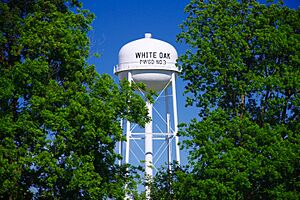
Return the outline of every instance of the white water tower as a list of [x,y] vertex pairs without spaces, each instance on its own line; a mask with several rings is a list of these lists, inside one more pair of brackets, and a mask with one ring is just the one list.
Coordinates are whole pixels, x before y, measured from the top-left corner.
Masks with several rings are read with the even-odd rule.
[[[171,45],[161,40],[153,39],[150,33],[146,33],[144,38],[133,41],[128,43],[121,48],[119,52],[119,64],[114,69],[114,74],[118,75],[120,80],[127,79],[130,83],[135,82],[140,82],[145,83],[146,87],[155,91],[160,95],[156,98],[155,102],[160,98],[164,98],[166,103],[163,115],[155,107],[155,103],[153,104],[148,101],[146,103],[148,109],[149,117],[153,120],[153,112],[155,112],[160,119],[160,125],[163,123],[164,128],[157,132],[153,132],[153,124],[156,122],[152,120],[150,122],[146,124],[143,132],[133,132],[136,125],[132,125],[128,120],[126,123],[126,127],[125,132],[126,136],[125,157],[125,164],[130,163],[130,157],[132,153],[136,157],[137,157],[134,152],[143,149],[143,148],[135,149],[131,149],[131,143],[137,140],[144,140],[144,151],[143,155],[144,157],[139,160],[145,160],[145,174],[150,180],[153,176],[153,169],[155,169],[156,162],[153,161],[153,154],[157,149],[153,151],[154,141],[165,141],[163,149],[167,150],[166,154],[157,154],[157,159],[162,157],[162,155],[167,155],[165,159],[168,163],[170,169],[172,161],[175,160],[180,164],[179,139],[177,135],[178,129],[176,94],[176,76],[179,71],[176,65],[177,55],[176,49]],[[122,149],[124,148],[121,142],[119,146],[119,153],[124,155]],[[146,187],[146,196],[149,200],[150,189]],[[171,89],[171,95],[167,94],[168,89]],[[142,90],[140,90],[141,94],[144,95]],[[170,107],[174,108],[171,110],[168,108]],[[168,101],[170,97],[172,100]]]

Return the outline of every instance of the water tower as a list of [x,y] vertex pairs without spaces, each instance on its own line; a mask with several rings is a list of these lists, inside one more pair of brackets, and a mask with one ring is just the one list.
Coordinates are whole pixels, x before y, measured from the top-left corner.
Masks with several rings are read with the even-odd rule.
[[[121,48],[119,54],[119,64],[114,69],[114,73],[118,76],[120,80],[127,79],[130,83],[137,82],[145,83],[146,87],[155,91],[159,94],[155,101],[164,95],[165,103],[164,113],[159,113],[155,107],[155,103],[146,102],[150,119],[153,119],[153,112],[157,112],[157,114],[164,125],[164,129],[162,129],[158,132],[153,132],[153,120],[146,124],[144,131],[139,133],[132,131],[136,126],[127,121],[125,130],[126,138],[126,146],[124,147],[120,144],[119,149],[119,153],[125,157],[125,163],[130,163],[130,155],[139,149],[132,149],[131,142],[138,140],[144,140],[144,148],[143,156],[145,157],[139,160],[145,160],[145,174],[150,180],[153,175],[153,168],[155,168],[155,162],[153,162],[153,154],[157,148],[153,152],[154,141],[164,141],[164,147],[167,152],[165,158],[169,165],[169,169],[173,160],[177,161],[180,165],[179,139],[177,135],[178,128],[176,94],[176,76],[179,71],[176,66],[177,54],[176,49],[171,45],[161,40],[153,39],[150,33],[146,33],[144,38],[133,41],[128,43]],[[149,188],[146,187],[146,196],[148,199],[150,193]],[[171,90],[171,94],[167,95],[167,90]],[[125,156],[122,150],[125,149]],[[141,94],[143,94],[143,90],[140,90]],[[156,157],[161,158],[161,154]],[[138,148],[142,150],[143,148]]]

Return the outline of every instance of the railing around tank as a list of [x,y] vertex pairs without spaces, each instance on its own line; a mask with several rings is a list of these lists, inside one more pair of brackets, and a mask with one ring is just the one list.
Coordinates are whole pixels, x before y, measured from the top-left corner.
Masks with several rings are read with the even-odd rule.
[[181,70],[180,68],[176,66],[172,66],[168,65],[162,67],[161,65],[153,65],[141,66],[137,66],[127,65],[123,66],[115,65],[113,71],[114,74],[122,71],[132,70],[136,70],[140,69],[145,70],[168,70],[180,72]]

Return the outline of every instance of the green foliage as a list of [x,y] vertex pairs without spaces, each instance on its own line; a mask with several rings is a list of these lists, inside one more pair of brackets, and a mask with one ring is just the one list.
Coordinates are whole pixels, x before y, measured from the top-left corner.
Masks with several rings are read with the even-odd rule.
[[[193,0],[186,6],[185,11],[188,15],[186,21],[181,25],[182,33],[178,35],[178,40],[184,42],[190,46],[190,50],[180,57],[179,64],[182,68],[182,78],[187,82],[186,91],[189,95],[187,99],[187,105],[196,105],[199,109],[200,121],[195,119],[188,124],[182,125],[180,134],[191,138],[183,142],[184,146],[190,151],[189,155],[190,167],[184,171],[176,170],[172,173],[171,183],[173,192],[170,198],[164,199],[300,199],[300,181],[300,137],[299,133],[300,123],[300,20],[300,9],[289,9],[282,4],[269,3],[265,5],[255,1],[215,0],[201,1]],[[167,196],[171,193],[166,190],[167,178],[163,178],[154,184],[154,196]]]
[[86,60],[89,54],[89,40],[86,33],[91,29],[90,24],[95,16],[89,12],[82,9],[80,1],[72,0],[35,1],[31,0],[18,1],[14,0],[7,0],[0,3],[0,101],[0,199],[29,199],[33,198],[44,199],[81,199],[124,198],[125,175],[130,182],[132,171],[127,172],[128,166],[119,167],[114,164],[121,157],[113,151],[117,141],[123,140],[120,125],[120,117],[142,125],[148,120],[144,100],[137,95],[125,80],[119,88],[108,75],[98,75],[93,66],[88,66]]

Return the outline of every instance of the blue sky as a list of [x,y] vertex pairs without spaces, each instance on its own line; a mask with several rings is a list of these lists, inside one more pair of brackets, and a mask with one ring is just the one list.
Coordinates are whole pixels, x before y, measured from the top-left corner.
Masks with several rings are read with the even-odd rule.
[[[144,37],[144,34],[150,32],[154,38],[163,40],[173,45],[177,49],[179,56],[187,50],[188,46],[176,42],[176,35],[181,32],[179,25],[185,20],[186,16],[184,12],[184,8],[189,2],[189,0],[153,0],[149,1],[137,0],[108,0],[104,1],[96,0],[83,0],[83,7],[93,12],[97,16],[92,25],[93,29],[89,34],[91,41],[91,49],[92,53],[98,53],[102,55],[100,59],[93,57],[89,59],[89,63],[95,65],[97,72],[101,74],[106,73],[112,75],[117,82],[117,77],[113,75],[113,66],[118,64],[118,52],[122,46],[131,41]],[[178,112],[179,122],[189,122],[192,118],[197,117],[197,110],[189,107],[185,109],[185,99],[183,95],[184,87],[184,82],[179,78],[177,82]],[[284,2],[288,7],[295,8],[300,5],[300,0],[288,0]],[[187,156],[183,151],[183,157]],[[182,160],[186,163],[186,158]],[[262,3],[267,2],[262,0]]]
[[122,45],[123,45],[130,41],[143,37],[145,32],[152,32],[153,37],[164,40],[176,46],[179,51],[181,49],[175,41],[176,36],[180,31],[178,25],[184,20],[185,16],[183,10],[188,1],[189,0],[154,0],[150,1],[134,0],[125,1],[120,0],[98,1],[84,0],[84,7],[95,13],[96,17],[93,24],[94,29],[91,33],[92,45],[92,50],[100,52],[102,54],[102,58],[97,63],[97,70],[100,72],[111,73],[113,65],[117,64],[117,58],[118,52]]

